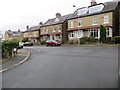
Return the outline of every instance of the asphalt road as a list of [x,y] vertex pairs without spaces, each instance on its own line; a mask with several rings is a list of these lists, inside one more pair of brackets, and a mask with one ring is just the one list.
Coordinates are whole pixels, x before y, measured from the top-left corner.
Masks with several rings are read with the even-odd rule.
[[24,49],[30,49],[32,53],[32,55],[27,62],[7,72],[3,73],[3,78],[2,76],[3,81],[2,86],[3,84],[3,88],[117,88],[118,86],[118,48],[116,47],[90,47],[72,46],[52,47],[41,47],[35,46],[33,47],[27,47]]

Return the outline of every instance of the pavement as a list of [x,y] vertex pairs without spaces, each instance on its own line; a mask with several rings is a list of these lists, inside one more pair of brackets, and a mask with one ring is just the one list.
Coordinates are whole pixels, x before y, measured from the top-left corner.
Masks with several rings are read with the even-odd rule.
[[3,88],[117,88],[118,86],[118,48],[117,46],[111,47],[113,46],[97,46],[93,47],[83,46],[65,46],[57,47],[33,46],[31,47],[26,47],[23,49],[30,50],[31,50],[31,56],[27,62],[23,64],[20,65],[20,66],[3,73],[2,76],[2,82]]
[[19,65],[21,61],[22,62],[29,54],[28,51],[23,49],[19,49],[17,55],[14,57],[7,59],[2,59],[8,62],[3,63],[2,66],[2,72],[12,68]]

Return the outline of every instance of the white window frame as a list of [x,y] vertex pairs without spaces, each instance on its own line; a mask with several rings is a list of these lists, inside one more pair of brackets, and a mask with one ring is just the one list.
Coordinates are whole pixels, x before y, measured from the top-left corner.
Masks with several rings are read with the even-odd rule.
[[93,13],[97,12],[102,11],[102,10],[104,7],[104,5],[102,4],[98,5],[90,7],[89,8],[89,13]]
[[46,28],[46,33],[48,33],[48,28]]
[[[89,31],[89,33],[88,37],[92,36],[89,34],[93,33],[93,36],[93,37],[98,38],[100,37],[99,34],[100,36],[100,32],[98,28],[94,28],[96,29],[91,29],[87,30]],[[95,32],[97,32],[97,37],[95,35],[94,36]],[[98,31],[96,31],[96,30],[97,30]]]
[[77,10],[78,17],[80,15],[86,14],[88,10],[88,8],[84,8]]
[[42,28],[42,33],[44,33],[44,28]]
[[38,33],[34,32],[34,36],[38,36],[36,34]]
[[93,22],[92,23],[93,25],[97,25],[98,23],[98,18],[97,17],[93,17]]
[[110,28],[108,28],[110,27],[106,28],[106,37],[110,37]]
[[70,38],[74,38],[74,32],[72,32],[74,31],[70,32]]
[[27,37],[26,33],[25,32],[24,37]]
[[53,25],[53,32],[55,32],[55,27]]
[[72,21],[70,21],[70,28],[74,28],[74,22]]
[[32,37],[32,32],[29,32],[29,36]]
[[104,18],[104,24],[110,23],[109,22],[109,15],[106,15],[102,18]]

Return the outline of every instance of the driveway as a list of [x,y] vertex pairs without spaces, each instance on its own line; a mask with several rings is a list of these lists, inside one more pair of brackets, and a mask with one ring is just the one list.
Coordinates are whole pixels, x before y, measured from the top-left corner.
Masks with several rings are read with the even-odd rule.
[[7,72],[3,73],[3,88],[117,88],[118,86],[118,47],[111,47],[99,46],[94,47],[76,46],[71,46],[51,47],[43,47],[35,46],[33,47],[26,47],[23,49],[27,49],[31,50],[32,55],[31,56],[27,62]]

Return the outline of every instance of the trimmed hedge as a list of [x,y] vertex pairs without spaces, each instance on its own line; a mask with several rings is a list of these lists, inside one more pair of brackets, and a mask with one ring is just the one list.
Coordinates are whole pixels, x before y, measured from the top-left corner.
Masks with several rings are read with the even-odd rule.
[[25,38],[21,41],[25,43],[26,42],[28,42],[28,38]]
[[7,58],[12,57],[13,54],[12,51],[14,48],[18,48],[19,46],[19,40],[15,39],[11,39],[13,40],[7,40],[2,43],[2,56],[3,58]]
[[112,43],[119,44],[120,44],[120,36],[116,36],[112,38]]
[[85,40],[84,37],[82,38],[80,38],[80,44],[85,44]]
[[43,40],[42,42],[41,40],[41,45],[44,45],[45,44],[47,40]]

